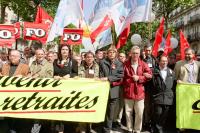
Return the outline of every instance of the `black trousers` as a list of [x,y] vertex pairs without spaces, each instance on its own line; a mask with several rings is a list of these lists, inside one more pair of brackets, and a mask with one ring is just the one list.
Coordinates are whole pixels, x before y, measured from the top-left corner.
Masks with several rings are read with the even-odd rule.
[[153,124],[154,132],[157,133],[163,133],[163,131],[164,125],[167,119],[168,114],[170,106],[171,105],[164,105],[158,104],[154,104],[153,120]]
[[117,109],[119,105],[119,98],[115,98],[113,99],[109,99],[107,106],[106,117],[104,126],[103,133],[108,133],[112,130],[113,126],[113,123],[116,117],[117,117],[117,113],[118,111]]

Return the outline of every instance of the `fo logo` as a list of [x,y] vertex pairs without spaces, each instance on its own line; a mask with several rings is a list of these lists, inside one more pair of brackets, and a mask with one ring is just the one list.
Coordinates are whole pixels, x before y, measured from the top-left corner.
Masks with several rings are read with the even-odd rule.
[[81,35],[77,34],[64,34],[63,42],[64,41],[72,40],[74,42],[79,41],[81,39]]
[[26,36],[28,37],[32,37],[30,36],[34,35],[41,38],[42,36],[43,38],[46,34],[46,32],[42,29],[28,28],[26,28]]
[[0,30],[0,38],[3,39],[10,39],[12,37],[12,33],[8,30]]

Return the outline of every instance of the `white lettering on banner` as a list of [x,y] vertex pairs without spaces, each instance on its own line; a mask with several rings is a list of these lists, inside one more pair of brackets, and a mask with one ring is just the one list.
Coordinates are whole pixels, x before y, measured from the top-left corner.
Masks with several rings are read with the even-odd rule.
[[47,19],[46,21],[45,19],[45,24],[49,24],[51,26],[52,25],[52,21],[51,21]]
[[26,28],[26,36],[30,37],[35,34],[37,37],[44,37],[46,34],[46,32],[42,29]]
[[18,28],[13,28],[15,29],[15,33],[13,34],[17,34],[19,32]]
[[5,39],[10,39],[12,37],[12,33],[8,30],[0,30],[0,38]]
[[73,41],[79,41],[81,39],[81,35],[77,34],[64,34],[64,36],[63,40],[66,41],[71,39]]

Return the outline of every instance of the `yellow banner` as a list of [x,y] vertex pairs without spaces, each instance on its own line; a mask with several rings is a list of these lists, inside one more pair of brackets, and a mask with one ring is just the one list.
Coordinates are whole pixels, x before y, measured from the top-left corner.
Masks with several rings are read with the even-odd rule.
[[177,128],[192,129],[200,130],[200,84],[177,84],[176,91],[176,113],[177,117],[176,122]]
[[20,78],[12,77],[0,77],[0,117],[9,117],[24,118],[39,119],[58,120],[65,121],[88,122],[100,122],[104,121],[106,110],[107,103],[109,92],[109,83],[95,80],[91,79],[71,79],[65,80],[43,79]]

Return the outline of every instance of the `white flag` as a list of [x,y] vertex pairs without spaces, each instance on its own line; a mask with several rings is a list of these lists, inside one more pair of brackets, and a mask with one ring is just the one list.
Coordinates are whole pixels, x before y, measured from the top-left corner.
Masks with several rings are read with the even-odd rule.
[[126,5],[124,4],[126,4],[124,0],[121,0],[121,1],[112,6],[111,11],[111,17],[113,20],[115,26],[115,30],[118,37],[119,36],[123,29],[122,29],[124,24],[126,23],[126,19],[132,10],[133,10],[131,6],[131,8],[126,7]]
[[97,47],[97,49],[103,48],[104,47],[113,43],[111,31],[111,28],[108,29],[103,32],[102,31],[102,35],[101,33],[97,39],[98,44],[99,43]]
[[135,11],[130,14],[132,17],[132,23],[137,22],[149,22],[151,18],[152,6],[152,0],[137,0],[137,3]]
[[89,39],[91,38],[83,37],[83,42],[82,42],[84,47],[84,51],[91,51],[95,52],[96,50],[104,47],[108,45],[113,43],[111,31],[111,28],[108,29],[104,31],[97,37],[96,41],[92,44],[91,40]]
[[146,22],[150,21],[151,17],[152,7],[152,0],[98,0],[96,4],[93,12],[91,16],[90,23],[91,28],[92,26],[92,31],[96,29],[100,23],[104,18],[107,15],[111,16],[112,19],[114,23],[117,36],[119,36],[124,29],[129,25],[132,23],[139,22]]
[[151,16],[152,4],[152,0],[121,0],[120,2],[112,6],[111,11],[111,16],[115,25],[115,28],[117,36],[119,36],[121,33],[127,26],[128,25],[132,23],[139,22],[145,22],[150,21]]
[[47,42],[53,41],[55,37],[61,36],[63,35],[63,31],[64,27],[70,24],[72,24],[77,27],[79,27],[79,23],[80,21],[83,17],[83,13],[81,8],[81,4],[79,0],[61,0],[58,7],[55,18],[53,23],[48,37]]

